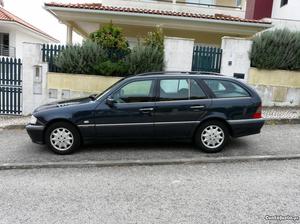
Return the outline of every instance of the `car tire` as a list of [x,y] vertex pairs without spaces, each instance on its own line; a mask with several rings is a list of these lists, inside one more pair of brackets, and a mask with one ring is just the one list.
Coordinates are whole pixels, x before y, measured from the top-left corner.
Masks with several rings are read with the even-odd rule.
[[214,120],[212,120],[204,123],[199,126],[195,134],[195,138],[194,141],[196,146],[204,152],[209,153],[216,153],[222,151],[227,143],[229,139],[229,132],[227,127],[223,122]]
[[51,150],[57,154],[64,155],[73,153],[76,150],[80,147],[80,135],[76,128],[71,124],[66,122],[58,122],[54,123],[48,127],[45,133],[45,139],[46,143]]

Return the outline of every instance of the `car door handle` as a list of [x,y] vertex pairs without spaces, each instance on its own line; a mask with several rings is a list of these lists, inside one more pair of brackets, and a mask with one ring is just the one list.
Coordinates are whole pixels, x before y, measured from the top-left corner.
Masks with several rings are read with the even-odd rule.
[[203,105],[193,105],[195,106],[191,106],[190,109],[202,109],[206,107]]
[[140,110],[140,112],[147,113],[151,112],[155,109],[153,108],[143,108],[138,110]]

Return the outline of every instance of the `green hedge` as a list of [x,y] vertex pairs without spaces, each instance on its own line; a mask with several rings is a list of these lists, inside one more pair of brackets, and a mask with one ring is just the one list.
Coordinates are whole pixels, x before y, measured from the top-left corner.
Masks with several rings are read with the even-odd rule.
[[91,39],[86,41],[81,45],[69,46],[60,53],[55,60],[54,63],[62,73],[70,73],[91,74],[109,76],[124,76],[146,72],[157,71],[163,70],[164,66],[164,38],[162,30],[158,28],[154,31],[148,33],[144,42],[141,42],[131,50],[128,45],[128,41],[123,35],[121,29],[111,24],[110,24],[89,35]]
[[300,32],[293,32],[287,29],[277,29],[279,30],[266,31],[254,37],[253,42],[252,49],[250,55],[251,62],[251,66],[261,69],[272,69],[295,70],[300,70]]

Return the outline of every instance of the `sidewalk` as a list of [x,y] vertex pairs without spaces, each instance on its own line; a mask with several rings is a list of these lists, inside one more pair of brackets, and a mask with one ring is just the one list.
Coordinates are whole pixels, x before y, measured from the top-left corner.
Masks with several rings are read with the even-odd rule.
[[[269,124],[273,124],[273,123],[277,124],[290,123],[300,123],[300,107],[292,108],[294,107],[286,107],[282,108],[278,107],[267,107],[263,108],[263,117],[267,120]],[[3,128],[23,128],[30,120],[30,116],[5,116],[1,115],[0,118],[0,129]],[[297,121],[299,122],[294,122]]]

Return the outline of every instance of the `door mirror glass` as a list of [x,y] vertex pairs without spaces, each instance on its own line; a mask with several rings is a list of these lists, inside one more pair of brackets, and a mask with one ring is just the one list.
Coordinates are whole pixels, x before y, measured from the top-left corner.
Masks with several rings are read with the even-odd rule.
[[107,98],[106,103],[108,106],[113,107],[116,102],[113,98]]

